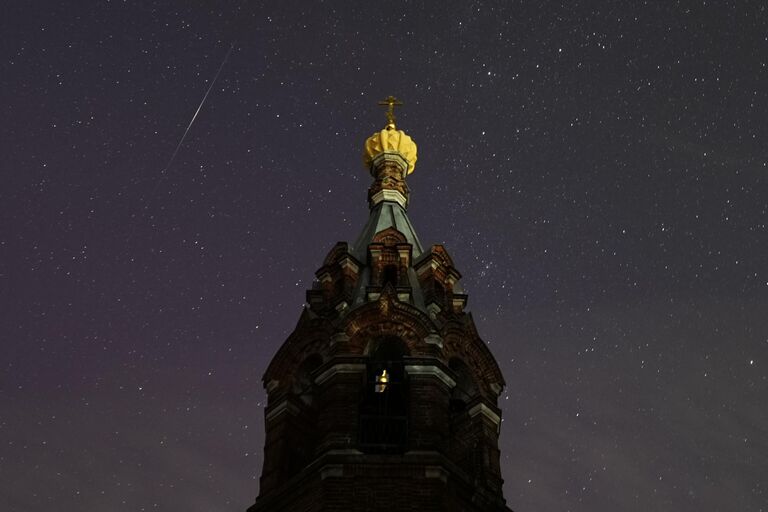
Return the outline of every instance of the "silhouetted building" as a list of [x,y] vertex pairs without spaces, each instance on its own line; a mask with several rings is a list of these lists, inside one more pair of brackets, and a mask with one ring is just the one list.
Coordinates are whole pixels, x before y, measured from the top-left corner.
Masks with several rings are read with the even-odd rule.
[[393,108],[397,101],[389,97],[388,126],[366,140],[364,158],[374,180],[368,191],[370,217],[355,244],[337,243],[323,262],[296,328],[276,354],[263,377],[268,395],[264,457],[259,496],[247,512],[371,511],[508,512],[502,493],[498,440],[501,413],[496,402],[505,382],[495,360],[478,334],[470,314],[464,311],[467,299],[459,284],[460,274],[442,245],[423,248],[406,214],[409,192],[405,179],[416,167],[416,146],[409,136],[395,128]]

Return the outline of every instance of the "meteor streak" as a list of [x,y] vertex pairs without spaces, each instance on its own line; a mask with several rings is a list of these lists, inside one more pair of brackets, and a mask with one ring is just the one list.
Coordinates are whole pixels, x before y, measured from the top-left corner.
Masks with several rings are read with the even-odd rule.
[[[234,41],[230,46],[216,72],[201,101],[176,146],[170,158],[161,172],[159,177],[156,181],[152,190],[148,197],[152,198],[155,194],[167,172],[175,159],[189,132],[218,78],[234,47]],[[126,243],[130,242],[136,230],[136,224],[134,221],[126,239]],[[147,209],[148,205],[144,204],[143,210]],[[143,218],[143,212],[138,215]]]
[[191,119],[177,145],[168,162],[161,172],[163,174],[165,173],[173,162],[190,129],[201,110],[208,96],[216,82],[234,46],[233,42],[229,48],[222,61],[214,77],[204,95],[197,109]]

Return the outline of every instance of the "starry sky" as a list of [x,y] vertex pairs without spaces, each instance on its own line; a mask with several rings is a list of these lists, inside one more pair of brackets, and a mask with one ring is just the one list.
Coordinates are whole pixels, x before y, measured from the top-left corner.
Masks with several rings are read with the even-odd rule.
[[662,1],[563,2],[145,1],[40,2],[6,4],[2,18],[0,212],[0,498],[6,511],[243,511],[256,497],[262,460],[264,395],[260,375],[296,322],[315,271],[337,240],[354,241],[367,219],[366,191],[371,179],[361,164],[362,141],[386,121],[376,102],[393,93],[404,100],[397,122],[419,145],[419,166],[411,177],[410,218],[424,244],[444,243],[459,268],[477,326],[503,369],[501,449],[505,497],[515,512],[712,511],[768,511],[768,121],[768,15],[764,2]]

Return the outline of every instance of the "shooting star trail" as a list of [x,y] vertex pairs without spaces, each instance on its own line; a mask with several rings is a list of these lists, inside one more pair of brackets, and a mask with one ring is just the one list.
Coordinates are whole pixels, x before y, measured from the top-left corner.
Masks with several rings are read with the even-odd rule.
[[190,129],[195,121],[220,74],[234,47],[234,43],[232,43],[224,57],[214,77],[204,95],[198,107],[174,150],[171,157],[166,165],[160,173],[164,174],[172,164]]
[[[234,41],[230,46],[223,59],[203,97],[195,112],[182,135],[165,167],[160,171],[160,176],[156,181],[149,196],[150,198],[155,195],[163,179],[176,157],[188,134],[216,82],[234,47]],[[133,222],[126,239],[127,244],[130,242],[136,230],[137,222]],[[143,218],[143,211],[139,214],[139,218]],[[143,210],[147,210],[147,205],[145,205]]]

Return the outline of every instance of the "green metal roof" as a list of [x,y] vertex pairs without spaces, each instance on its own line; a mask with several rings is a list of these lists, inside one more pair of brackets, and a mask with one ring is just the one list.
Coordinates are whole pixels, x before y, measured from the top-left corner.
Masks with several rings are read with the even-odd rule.
[[423,248],[407,215],[405,209],[396,202],[385,200],[376,205],[371,211],[370,216],[362,232],[354,244],[352,250],[353,256],[362,262],[366,261],[367,254],[366,253],[368,245],[373,241],[374,236],[378,233],[391,227],[403,234],[408,242],[413,246],[413,259],[416,260],[423,252]]
[[[394,228],[405,236],[408,243],[412,245],[412,261],[416,261],[423,253],[423,248],[408,217],[404,208],[397,202],[384,200],[371,209],[370,216],[363,230],[351,249],[352,255],[364,265],[354,295],[352,307],[356,307],[365,303],[365,289],[370,280],[370,272],[367,259],[367,249],[377,233],[390,228]],[[422,291],[415,271],[411,265],[408,270],[408,280],[412,290],[413,304],[426,312]]]

